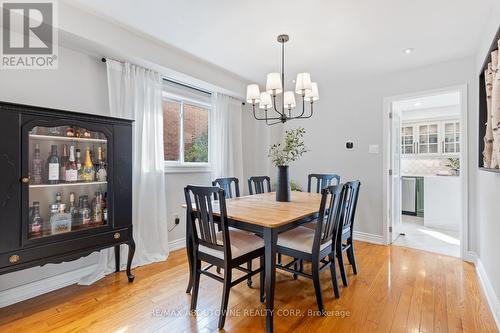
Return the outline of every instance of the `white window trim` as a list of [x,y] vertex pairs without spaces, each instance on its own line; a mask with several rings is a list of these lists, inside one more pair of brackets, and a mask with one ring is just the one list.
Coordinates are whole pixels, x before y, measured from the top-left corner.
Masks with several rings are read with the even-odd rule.
[[[165,100],[165,99],[177,102],[181,104],[179,140],[180,144],[180,161],[164,161],[164,173],[203,173],[212,172],[211,157],[212,142],[211,135],[211,118],[210,114],[212,110],[212,106],[211,104],[169,93],[164,91],[162,94],[162,99]],[[184,162],[184,144],[183,140],[184,130],[184,102],[193,105],[208,109],[209,114],[208,119],[208,162]]]

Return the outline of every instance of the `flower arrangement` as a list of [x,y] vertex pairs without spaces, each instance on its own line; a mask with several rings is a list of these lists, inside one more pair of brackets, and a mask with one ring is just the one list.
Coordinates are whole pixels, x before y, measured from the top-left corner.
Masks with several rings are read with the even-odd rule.
[[309,150],[305,147],[304,140],[305,129],[301,127],[285,131],[285,137],[283,142],[281,143],[274,144],[269,148],[268,157],[270,157],[272,162],[275,167],[288,165],[292,162],[298,160],[305,153]]

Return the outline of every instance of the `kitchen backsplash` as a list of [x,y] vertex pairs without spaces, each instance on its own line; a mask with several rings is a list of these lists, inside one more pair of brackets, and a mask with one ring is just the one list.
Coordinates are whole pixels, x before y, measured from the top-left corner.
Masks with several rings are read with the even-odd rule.
[[446,171],[451,170],[445,165],[449,163],[447,158],[420,159],[419,159],[403,158],[401,160],[401,175],[436,175],[440,171]]

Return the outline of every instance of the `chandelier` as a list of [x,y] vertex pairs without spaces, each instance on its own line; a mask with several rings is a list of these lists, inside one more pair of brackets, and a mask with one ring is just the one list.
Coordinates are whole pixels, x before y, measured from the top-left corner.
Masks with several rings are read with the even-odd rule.
[[[267,125],[272,125],[285,122],[294,119],[303,119],[312,117],[313,113],[313,103],[319,99],[318,87],[316,82],[311,82],[311,78],[309,73],[298,73],[295,82],[295,93],[302,96],[302,110],[300,114],[294,114],[292,111],[296,106],[295,96],[293,91],[284,91],[285,86],[284,65],[284,45],[289,39],[289,35],[283,34],[277,37],[277,41],[281,44],[281,73],[267,73],[266,90],[261,93],[258,84],[251,84],[247,86],[247,91],[246,102],[252,104],[253,115],[256,120],[265,120]],[[256,115],[256,104],[259,104],[259,108],[264,111],[264,117]],[[306,115],[306,102],[310,103],[310,111]],[[281,101],[281,108],[277,104],[277,96]]]

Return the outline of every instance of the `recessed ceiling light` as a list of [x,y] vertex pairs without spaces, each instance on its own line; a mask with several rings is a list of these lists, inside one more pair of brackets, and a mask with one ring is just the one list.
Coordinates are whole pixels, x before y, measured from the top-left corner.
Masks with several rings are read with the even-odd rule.
[[422,102],[418,102],[414,103],[414,106],[417,107],[422,106]]
[[413,52],[414,50],[414,48],[407,48],[402,51],[406,54],[409,54]]

